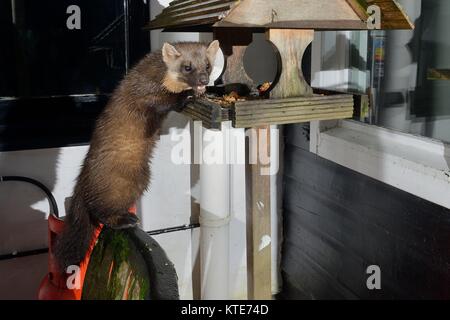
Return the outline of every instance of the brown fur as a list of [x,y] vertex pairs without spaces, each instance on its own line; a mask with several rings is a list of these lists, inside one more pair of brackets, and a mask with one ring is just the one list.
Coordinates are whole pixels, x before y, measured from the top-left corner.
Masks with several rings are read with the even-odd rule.
[[176,93],[180,93],[183,91],[193,89],[190,87],[185,83],[179,81],[176,73],[167,73],[163,80],[163,86],[167,88],[170,91]]
[[[135,216],[128,214],[128,209],[136,203],[148,186],[150,179],[149,161],[163,121],[170,110],[180,108],[188,95],[187,89],[194,87],[205,72],[207,63],[212,64],[218,48],[218,42],[212,42],[209,51],[207,45],[196,43],[182,43],[164,46],[163,50],[146,56],[134,67],[115,90],[108,104],[98,120],[91,140],[91,144],[76,185],[71,205],[68,211],[65,230],[56,243],[55,254],[64,271],[67,266],[79,264],[83,260],[91,240],[93,231],[99,223],[118,228],[132,226],[137,222]],[[187,74],[184,65],[190,63],[195,70]]]

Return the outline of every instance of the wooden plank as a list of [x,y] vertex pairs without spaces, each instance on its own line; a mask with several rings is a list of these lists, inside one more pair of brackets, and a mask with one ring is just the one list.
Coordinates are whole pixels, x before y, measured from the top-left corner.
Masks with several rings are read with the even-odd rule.
[[178,32],[186,31],[188,30],[181,30],[181,28],[195,27],[200,26],[206,25],[209,26],[213,24],[219,20],[219,18],[214,16],[213,17],[209,17],[205,18],[188,20],[184,21],[179,21],[175,24],[173,23],[169,23],[151,22],[146,26],[143,28],[144,30],[163,29],[168,28],[169,30],[177,28]]
[[269,23],[263,26],[256,24],[249,23],[237,24],[232,23],[221,20],[214,24],[214,27],[223,28],[250,28],[259,29],[263,28],[266,29],[270,28],[279,29],[303,29],[326,30],[366,30],[368,25],[360,20],[310,20],[288,21],[284,21]]
[[[242,2],[231,11],[222,21],[228,23],[234,24],[235,26],[242,25],[250,25],[264,27],[274,23],[283,23],[297,21],[305,21],[305,20],[322,22],[325,21],[352,21],[361,22],[360,18],[346,2],[345,0],[273,0],[269,1],[265,0],[247,0]],[[222,22],[216,25],[221,26]]]
[[[304,143],[302,135],[292,135],[287,144],[285,155],[285,169],[286,193],[284,197],[284,211],[285,241],[283,245],[284,258],[281,269],[291,278],[284,278],[283,285],[288,282],[306,292],[306,296],[318,299],[338,299],[349,290],[359,299],[450,299],[450,280],[448,269],[450,262],[450,253],[447,240],[450,229],[448,221],[449,210],[329,161],[316,156],[308,151],[297,148],[291,144],[294,140],[296,145]],[[392,266],[382,273],[382,290],[367,290],[365,285],[367,278],[365,270],[371,264],[379,265],[383,271],[385,266]],[[306,264],[305,268],[297,268],[302,259]],[[345,291],[340,290],[335,284],[344,285]],[[296,297],[286,296],[291,299]]]
[[202,9],[221,5],[228,4],[236,2],[236,0],[194,0],[196,1],[187,2],[177,5],[172,5],[173,1],[170,6],[164,9],[161,14],[157,16],[157,18],[163,15],[176,14],[176,13],[189,11]]
[[227,108],[224,108],[219,105],[212,102],[206,99],[198,99],[190,103],[187,106],[183,111],[184,114],[190,117],[194,120],[202,121],[205,128],[212,129],[221,129],[221,122],[230,120],[230,114],[231,110]]
[[358,0],[366,10],[370,5],[375,5],[379,6],[381,10],[381,29],[385,30],[394,29],[414,29],[414,25],[403,9],[396,0]]
[[172,2],[169,7],[165,8],[161,13],[148,23],[145,29],[179,28],[184,27],[191,27],[201,25],[211,25],[216,22],[231,9],[236,0],[226,0],[222,1],[216,0],[196,0],[190,1]]
[[242,105],[236,105],[233,107],[235,114],[239,114],[253,112],[277,112],[277,110],[287,109],[291,108],[292,109],[301,109],[307,107],[312,107],[317,106],[324,107],[328,106],[333,107],[339,105],[353,104],[353,96],[348,96],[351,98],[345,98],[327,101],[327,100],[306,101],[302,102],[281,102],[277,104],[270,104],[260,105],[256,104]]
[[313,101],[324,101],[346,99],[351,99],[353,95],[346,93],[342,94],[336,93],[330,91],[326,91],[326,95],[301,96],[297,97],[288,98],[280,99],[275,98],[240,101],[235,102],[235,106],[246,106],[257,105],[263,107],[266,105],[277,105],[287,103],[299,103]]
[[169,15],[163,15],[159,18],[162,23],[165,23],[178,20],[178,21],[182,21],[187,19],[188,18],[198,17],[202,16],[211,15],[217,13],[221,13],[225,12],[230,9],[230,6],[218,6],[218,7],[198,9],[190,11],[182,12],[176,12],[172,13]]
[[353,110],[340,113],[329,113],[309,115],[304,115],[295,117],[289,116],[290,117],[267,118],[259,120],[249,121],[241,121],[235,120],[232,125],[236,128],[248,128],[252,126],[265,125],[272,124],[270,125],[292,124],[297,123],[308,122],[316,120],[325,120],[344,119],[348,119],[353,117]]
[[281,68],[279,78],[275,86],[270,93],[273,98],[283,98],[301,96],[313,96],[313,91],[312,89],[305,79],[302,70],[302,60],[305,51],[314,39],[314,30],[269,29],[266,34],[267,39],[275,45],[279,53],[281,60]]
[[246,149],[247,162],[246,171],[247,205],[247,268],[248,290],[248,298],[251,300],[268,300],[272,298],[271,287],[271,244],[264,242],[271,238],[270,203],[270,176],[261,174],[261,171],[265,168],[258,159],[257,164],[249,164],[249,155],[253,153],[253,148],[256,148],[256,154],[270,155],[270,126],[264,126],[250,129],[257,134],[250,134],[249,142]]
[[285,106],[281,105],[279,108],[275,108],[259,109],[255,108],[235,109],[234,115],[237,119],[248,115],[258,115],[256,114],[265,115],[263,114],[272,115],[283,114],[287,112],[301,112],[305,111],[310,110],[314,112],[325,112],[328,110],[338,108],[353,108],[355,102],[351,101],[344,101],[332,104],[328,103],[299,106],[299,105],[289,106]]
[[216,129],[217,127],[217,125],[211,122],[211,120],[203,116],[198,114],[193,110],[186,110],[182,112],[188,116],[194,121],[201,121],[203,126],[206,128],[211,129]]
[[317,115],[330,114],[346,112],[353,112],[353,104],[349,104],[347,105],[339,106],[332,108],[328,106],[325,108],[320,109],[312,108],[298,109],[284,110],[272,112],[266,112],[250,113],[237,115],[236,120],[237,122],[246,121],[252,121],[254,120],[269,119],[267,120],[289,117]]
[[349,109],[353,109],[353,102],[347,102],[347,103],[331,105],[329,104],[308,106],[296,107],[278,108],[266,110],[243,110],[235,113],[235,118],[241,119],[246,117],[257,116],[265,116],[269,117],[285,115],[299,115],[307,113],[316,113],[333,112],[333,110],[341,110],[342,108]]

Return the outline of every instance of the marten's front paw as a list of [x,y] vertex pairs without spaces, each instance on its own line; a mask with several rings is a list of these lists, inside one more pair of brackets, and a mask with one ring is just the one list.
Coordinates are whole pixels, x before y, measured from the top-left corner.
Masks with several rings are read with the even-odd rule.
[[118,230],[131,228],[135,227],[138,223],[139,222],[139,218],[134,214],[128,213],[126,213],[122,215],[117,217],[111,221],[104,223],[106,226],[112,229]]
[[187,96],[182,99],[176,107],[175,105],[174,111],[180,112],[184,110],[187,105],[195,100],[194,96]]

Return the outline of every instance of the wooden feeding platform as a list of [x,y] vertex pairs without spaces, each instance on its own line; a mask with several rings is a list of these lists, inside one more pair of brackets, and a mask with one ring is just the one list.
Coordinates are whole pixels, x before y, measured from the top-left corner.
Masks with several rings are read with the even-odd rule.
[[314,94],[310,97],[297,97],[281,99],[254,99],[220,103],[210,99],[203,98],[189,104],[183,112],[196,121],[202,121],[202,125],[206,128],[211,129],[220,129],[222,122],[231,120],[234,128],[249,128],[264,125],[274,125],[289,124],[316,120],[331,119],[339,119],[352,118],[354,111],[354,107],[357,103],[353,94],[337,93],[329,91],[327,94]]
[[190,102],[187,106],[183,111],[183,113],[191,118],[195,121],[201,121],[203,126],[208,129],[221,129],[222,122],[231,120],[231,107],[224,107],[221,105],[207,99],[198,99],[194,102]]
[[[225,69],[217,83],[224,86],[239,84],[247,86],[250,92],[257,92],[257,85],[245,71],[244,56],[246,50],[253,40],[253,33],[264,32],[268,41],[272,43],[278,55],[278,74],[265,94],[264,98],[249,98],[224,105],[215,99],[201,98],[189,104],[184,112],[195,120],[201,120],[206,128],[220,129],[223,121],[232,121],[235,128],[253,128],[260,129],[256,137],[250,137],[250,144],[257,144],[258,154],[270,154],[270,141],[265,145],[258,144],[267,134],[270,125],[279,125],[321,120],[352,118],[355,104],[367,102],[368,98],[351,94],[327,92],[314,92],[305,78],[302,70],[304,53],[313,41],[315,30],[366,30],[370,27],[368,10],[370,6],[377,5],[381,13],[381,29],[412,29],[413,25],[396,0],[175,0],[159,15],[147,25],[147,29],[163,29],[167,31],[204,31],[213,32],[215,39],[219,40],[225,59]],[[263,236],[271,234],[270,219],[270,176],[262,176],[259,170],[262,164],[247,165],[247,246],[248,294],[250,299],[271,299],[271,246],[267,246],[262,250],[258,249]]]

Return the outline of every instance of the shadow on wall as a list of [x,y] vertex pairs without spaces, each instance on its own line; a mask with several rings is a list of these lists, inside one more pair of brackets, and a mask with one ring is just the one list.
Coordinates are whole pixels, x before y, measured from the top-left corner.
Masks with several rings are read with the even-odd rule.
[[[26,182],[0,182],[0,255],[43,248],[47,248],[47,217],[50,211],[46,195],[36,187]],[[0,299],[36,299],[40,282],[47,271],[47,253],[33,256],[0,261]],[[0,153],[0,175],[14,175],[23,176],[35,179],[41,182],[51,190],[55,187],[56,179],[56,168],[59,155],[59,149],[46,149],[42,150],[17,151]]]

